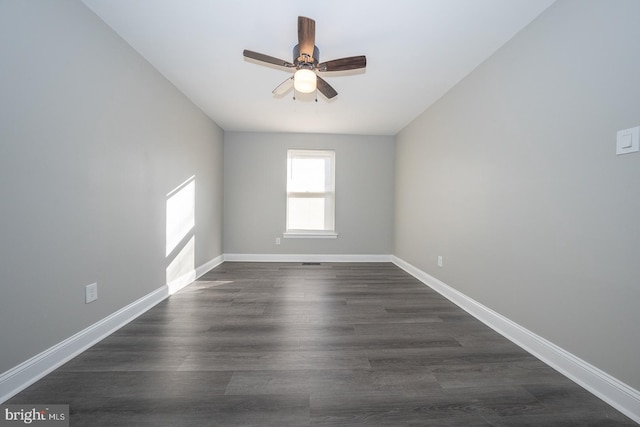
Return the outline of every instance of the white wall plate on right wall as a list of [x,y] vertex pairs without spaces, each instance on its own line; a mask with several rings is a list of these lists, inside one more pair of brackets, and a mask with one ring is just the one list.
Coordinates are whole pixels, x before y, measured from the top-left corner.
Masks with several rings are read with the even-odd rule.
[[631,153],[640,151],[640,126],[636,127],[618,131],[617,133],[616,150],[617,155]]

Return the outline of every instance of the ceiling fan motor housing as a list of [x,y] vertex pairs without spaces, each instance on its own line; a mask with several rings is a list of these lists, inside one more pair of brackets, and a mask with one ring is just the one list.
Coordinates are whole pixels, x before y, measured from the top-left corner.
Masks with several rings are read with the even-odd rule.
[[319,62],[319,50],[317,46],[314,46],[313,57],[310,57],[306,54],[300,54],[299,43],[293,47],[293,61],[297,69],[307,68],[310,69],[315,69]]

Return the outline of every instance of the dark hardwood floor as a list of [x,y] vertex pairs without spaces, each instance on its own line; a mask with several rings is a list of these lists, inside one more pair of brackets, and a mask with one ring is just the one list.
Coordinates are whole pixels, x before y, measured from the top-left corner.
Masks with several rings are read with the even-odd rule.
[[634,422],[493,331],[397,267],[387,263],[324,263],[318,266],[287,263],[225,263],[11,399],[8,403],[70,404],[71,426],[377,426],[597,426],[630,425]]

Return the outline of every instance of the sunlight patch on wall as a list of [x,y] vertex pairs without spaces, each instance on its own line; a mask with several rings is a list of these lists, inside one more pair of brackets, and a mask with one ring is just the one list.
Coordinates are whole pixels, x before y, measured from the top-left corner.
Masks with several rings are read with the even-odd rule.
[[167,195],[166,208],[166,257],[170,254],[195,226],[195,176],[192,176]]
[[196,279],[195,260],[195,176],[192,176],[167,194],[166,207],[166,256],[168,263],[166,270],[166,283],[169,289],[169,294],[173,294]]
[[195,260],[195,236],[192,236],[190,240],[186,243],[182,249],[170,263],[166,270],[166,280],[170,295],[196,279]]

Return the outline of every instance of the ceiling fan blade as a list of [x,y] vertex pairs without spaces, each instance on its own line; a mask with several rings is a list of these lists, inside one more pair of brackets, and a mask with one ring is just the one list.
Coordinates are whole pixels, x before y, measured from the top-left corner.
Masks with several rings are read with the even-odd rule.
[[243,56],[247,58],[254,59],[259,61],[268,63],[280,66],[291,68],[295,67],[295,65],[287,61],[270,56],[245,49],[243,52]]
[[299,51],[301,55],[306,54],[312,59],[315,45],[315,22],[313,19],[301,16],[298,16],[298,39]]
[[321,63],[317,65],[318,71],[342,71],[358,69],[365,68],[367,63],[366,56],[362,55],[363,56],[356,56],[337,59]]
[[334,88],[330,85],[323,79],[319,76],[317,78],[317,88],[326,98],[330,99],[336,96],[338,94],[337,93]]
[[292,76],[283,82],[272,91],[273,94],[279,96],[283,95],[287,92],[293,87],[294,81],[294,77]]

